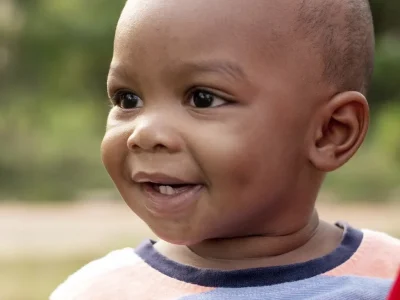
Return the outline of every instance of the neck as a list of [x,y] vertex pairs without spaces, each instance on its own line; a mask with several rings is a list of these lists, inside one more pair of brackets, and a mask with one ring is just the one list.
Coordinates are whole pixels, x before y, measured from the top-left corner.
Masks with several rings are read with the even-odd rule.
[[167,257],[178,262],[200,268],[233,269],[238,269],[290,264],[303,262],[326,255],[335,249],[340,243],[342,236],[342,230],[332,225],[320,221],[317,213],[315,212],[306,225],[299,228],[295,231],[287,234],[247,236],[234,238],[223,238],[207,240],[195,245],[189,247],[183,246],[172,245],[162,241],[156,244],[157,250]]
[[282,235],[261,235],[230,238],[226,238],[206,240],[199,244],[190,246],[189,249],[198,256],[208,259],[215,260],[242,260],[255,259],[269,257],[274,257],[288,253],[303,246],[315,236],[318,230],[320,224],[318,214],[315,212],[306,225],[293,232]]

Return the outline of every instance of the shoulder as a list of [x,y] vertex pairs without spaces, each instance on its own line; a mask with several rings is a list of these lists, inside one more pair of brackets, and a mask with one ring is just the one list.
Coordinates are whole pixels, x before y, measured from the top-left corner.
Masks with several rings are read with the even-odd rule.
[[337,275],[335,276],[353,275],[367,277],[387,279],[394,279],[398,273],[400,265],[400,240],[397,239],[385,233],[364,229],[362,230],[363,237],[360,245],[351,258],[343,264],[327,273],[329,275]]
[[400,265],[400,240],[393,237],[385,233],[369,230],[363,230],[364,238],[359,250],[361,254],[364,254],[369,256],[380,263],[386,262],[387,263],[393,265],[398,269]]
[[386,233],[371,230],[367,229],[363,229],[362,231],[367,239],[374,242],[374,243],[383,244],[388,246],[392,248],[393,247],[398,249],[400,246],[400,240],[391,236]]
[[110,272],[129,266],[135,265],[141,261],[132,248],[126,248],[111,252],[102,258],[92,261],[70,276],[54,290],[49,299],[52,300],[72,300],[82,293],[98,278]]

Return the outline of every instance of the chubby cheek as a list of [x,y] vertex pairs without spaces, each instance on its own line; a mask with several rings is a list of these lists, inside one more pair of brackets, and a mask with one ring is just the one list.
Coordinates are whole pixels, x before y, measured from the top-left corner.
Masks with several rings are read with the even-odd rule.
[[236,231],[245,223],[264,212],[264,219],[266,212],[278,202],[285,188],[284,183],[288,181],[292,171],[290,167],[295,159],[294,150],[288,143],[289,139],[273,126],[264,118],[258,120],[253,118],[244,119],[238,124],[220,124],[219,128],[204,128],[197,136],[197,158],[210,183],[208,205],[203,211],[205,215],[198,215],[210,234],[230,234],[223,231],[227,228]]
[[116,129],[108,129],[105,134],[103,140],[101,144],[101,156],[104,166],[114,182],[117,184],[119,177],[123,174],[124,160],[127,155],[127,151],[126,140],[123,133],[119,130],[115,128]]
[[[203,146],[201,151],[202,159],[204,163],[203,167],[212,184],[218,185],[225,190],[239,190],[250,187],[255,183],[257,178],[264,177],[263,181],[268,185],[268,178],[276,176],[280,171],[280,164],[287,154],[285,150],[285,140],[280,137],[280,131],[272,127],[267,120],[260,118],[262,120],[253,120],[258,117],[254,115],[253,119],[246,118],[241,121],[233,124],[221,124],[220,130],[207,130],[208,134],[209,143],[201,143]],[[217,132],[213,137],[211,142],[210,133]]]
[[127,164],[127,159],[129,155],[129,151],[127,145],[127,139],[130,133],[122,127],[115,127],[107,130],[103,139],[101,146],[101,155],[103,163],[108,173],[115,185],[124,200],[133,211],[139,215],[141,215],[139,206],[136,200],[138,195],[134,195],[138,191],[133,188],[133,184],[130,182]]
[[220,139],[221,147],[213,147],[213,155],[209,166],[212,185],[210,191],[215,201],[212,205],[216,207],[221,214],[219,215],[229,218],[233,218],[228,213],[238,214],[244,217],[244,213],[249,212],[249,210],[260,210],[258,198],[269,195],[273,197],[280,183],[273,180],[278,177],[280,172],[278,160],[272,153],[279,152],[273,145],[269,147],[256,138],[257,132],[253,132],[253,136],[246,135],[242,136],[226,137]]

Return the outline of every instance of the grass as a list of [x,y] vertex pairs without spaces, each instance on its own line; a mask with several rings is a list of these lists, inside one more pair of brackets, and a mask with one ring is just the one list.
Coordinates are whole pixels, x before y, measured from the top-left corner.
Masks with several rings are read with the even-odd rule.
[[[108,245],[101,245],[99,250],[95,252],[76,255],[69,255],[54,257],[50,257],[42,256],[36,257],[16,258],[8,261],[0,260],[1,271],[0,274],[0,300],[43,300],[48,299],[52,291],[69,276],[88,263],[107,254],[110,251],[126,247],[129,243],[119,242]],[[132,245],[137,245],[137,241]],[[131,240],[129,244],[132,244]]]
[[48,299],[51,292],[56,286],[66,279],[67,276],[75,271],[88,262],[93,259],[97,255],[87,255],[79,257],[66,257],[55,259],[23,259],[16,261],[0,262],[1,266],[0,281],[2,285],[0,292],[0,299],[9,300],[39,300]]

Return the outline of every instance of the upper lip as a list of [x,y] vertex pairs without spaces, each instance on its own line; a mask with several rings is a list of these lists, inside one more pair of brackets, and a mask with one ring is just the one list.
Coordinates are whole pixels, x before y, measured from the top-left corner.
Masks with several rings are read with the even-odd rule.
[[192,182],[191,182],[172,176],[161,173],[154,173],[138,172],[134,174],[132,178],[134,182],[141,183],[145,183],[149,182],[159,184],[172,185],[177,184],[175,185],[182,184],[196,184]]

